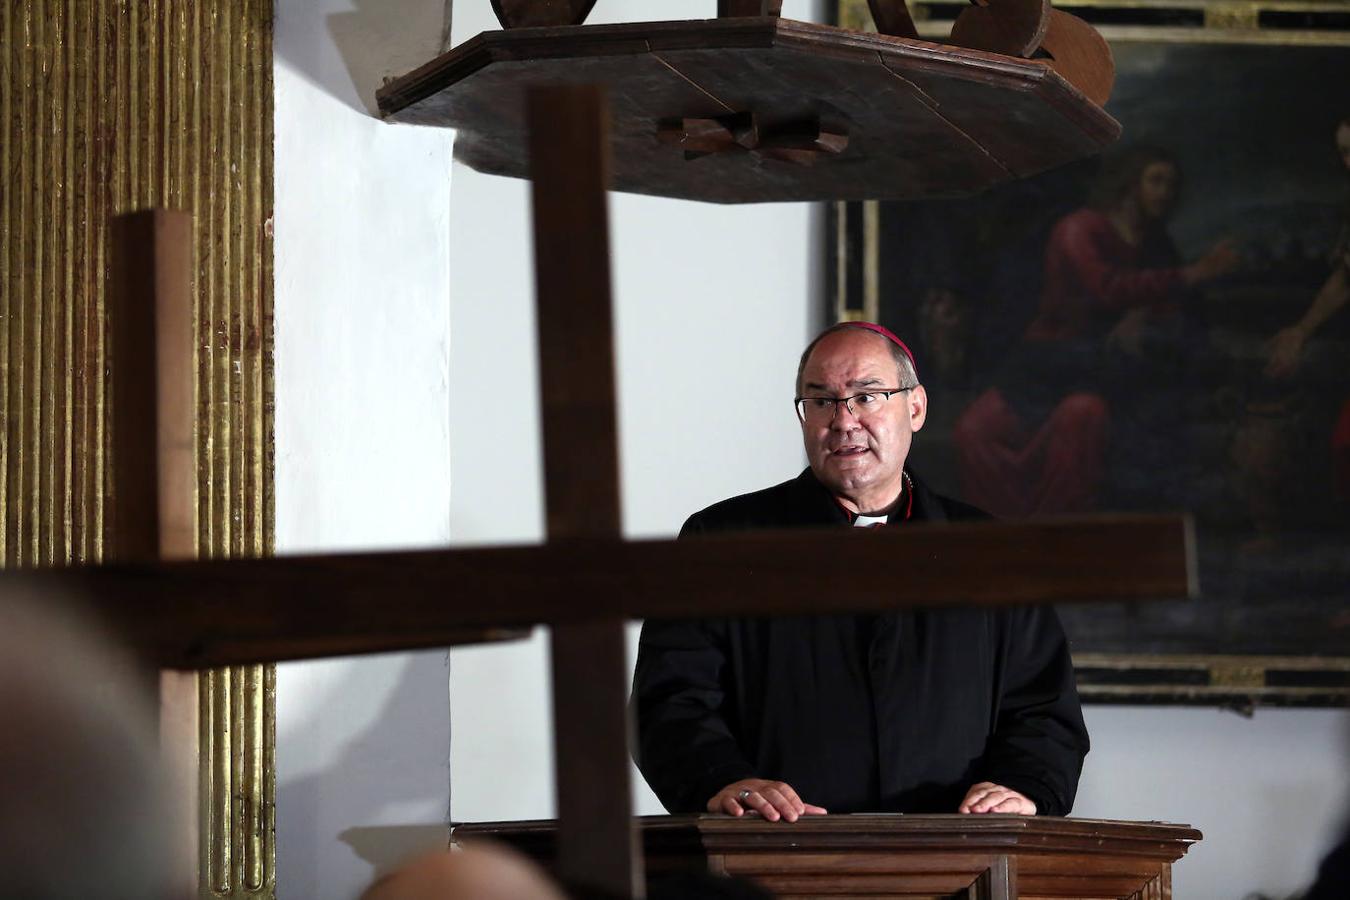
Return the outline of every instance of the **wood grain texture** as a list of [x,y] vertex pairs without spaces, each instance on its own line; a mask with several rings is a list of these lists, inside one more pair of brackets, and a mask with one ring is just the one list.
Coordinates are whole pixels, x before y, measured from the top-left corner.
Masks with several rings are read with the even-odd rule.
[[[526,178],[523,86],[532,82],[604,84],[613,104],[613,189],[727,203],[781,200],[902,199],[966,194],[1099,152],[1119,135],[1119,125],[1044,62],[776,18],[728,18],[709,21],[649,23],[483,33],[378,91],[380,110],[392,121],[457,128],[456,156],[479,171]],[[739,154],[720,154],[687,161],[679,148],[656,140],[661,121],[711,118],[753,112],[767,130],[785,122],[815,120],[823,130],[850,137],[846,150],[811,167]]]
[[1115,69],[1110,47],[1100,33],[1082,19],[1061,10],[1051,10],[1046,34],[1041,46],[1049,58],[1053,68],[1096,105],[1104,105],[1109,99],[1114,85]]
[[782,0],[718,0],[717,7],[717,17],[772,16],[777,16],[781,15]]
[[[7,568],[95,563],[110,554],[113,384],[107,332],[111,215],[153,206],[193,212],[191,318],[193,329],[198,516],[192,530],[202,555],[233,556],[269,553],[272,545],[271,327],[272,307],[272,5],[270,0],[37,0],[0,6],[0,170],[7,176],[0,198],[0,478],[0,555]],[[214,831],[234,843],[203,847],[215,870],[211,898],[272,895],[272,805],[270,750],[260,743],[273,720],[267,673],[205,673],[202,697],[215,681],[253,691],[237,703],[264,711],[260,733],[222,735],[223,720],[202,721],[203,746],[225,748],[237,758],[219,767],[229,778],[211,782],[226,816]],[[230,774],[256,771],[263,764],[263,779],[242,783]]]
[[606,186],[609,166],[608,116],[603,92],[582,86],[539,88],[530,94],[530,136],[528,162],[532,179],[536,299],[542,417],[546,520],[549,541],[579,539],[618,539],[620,532],[620,497]]
[[570,885],[601,890],[614,897],[642,897],[644,881],[642,860],[632,817],[627,704],[628,676],[624,624],[619,618],[553,626],[551,634],[551,659],[556,800],[560,827],[557,851],[558,871]]
[[[193,222],[189,213],[156,210],[116,215],[111,222],[111,277],[109,303],[112,339],[109,355],[115,391],[111,426],[114,496],[109,552],[115,560],[141,563],[195,556],[197,526],[195,421],[196,411],[191,282]],[[182,828],[170,837],[174,845],[162,865],[175,894],[190,897],[200,882],[202,860],[199,821],[200,712],[198,675],[194,672],[164,672],[159,679],[160,737],[164,766],[176,788],[172,796]]]
[[[862,815],[807,817],[789,825],[748,818],[684,815],[645,817],[638,820],[650,872],[704,869],[751,878],[788,897],[857,896],[1020,897],[1094,898],[1135,896],[1152,900],[1159,885],[1170,884],[1170,869],[1202,835],[1190,826],[1151,822],[1121,822],[1044,817],[929,815]],[[482,839],[504,842],[549,866],[556,845],[556,823],[549,821],[460,824],[453,828],[452,839],[463,846]]]
[[1047,31],[1051,9],[1050,0],[980,0],[957,15],[951,34],[951,42],[955,45],[1018,57],[1030,57],[1041,45]]
[[[1130,516],[1020,524],[986,523],[879,529],[862,534],[844,528],[711,536],[685,541],[560,541],[540,547],[514,547],[93,567],[2,576],[40,590],[64,590],[89,599],[161,664],[183,668],[443,646],[546,623],[563,624],[605,619],[850,612],[901,608],[1167,599],[1195,596],[1190,524],[1182,516]],[[846,557],[854,562],[845,575],[828,569],[830,589],[822,593],[820,560]]]
[[876,29],[879,33],[899,37],[917,39],[918,35],[912,16],[908,8],[906,0],[868,0],[868,6]]
[[110,354],[115,390],[113,440],[115,504],[111,542],[112,558],[126,563],[195,557],[197,528],[195,418],[196,409],[191,284],[192,246],[192,216],[180,211],[156,210],[119,215],[113,219],[110,313],[113,340]]
[[491,0],[491,6],[502,27],[506,29],[527,27],[582,25],[597,0]]
[[[621,541],[620,490],[606,189],[609,165],[608,109],[603,89],[575,85],[532,89],[528,101],[536,279],[536,298],[543,433],[546,517],[549,542]],[[624,897],[642,895],[642,868],[631,819],[624,622],[618,615],[555,625],[551,634],[555,764],[559,821],[559,869],[568,882]]]
[[1020,896],[1017,877],[1018,868],[1016,857],[1008,854],[1002,854],[993,858],[989,867],[968,890],[971,900],[1014,900]]

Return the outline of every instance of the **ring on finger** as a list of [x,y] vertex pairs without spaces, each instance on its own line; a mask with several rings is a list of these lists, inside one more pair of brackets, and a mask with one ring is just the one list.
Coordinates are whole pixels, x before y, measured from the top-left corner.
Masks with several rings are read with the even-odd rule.
[[753,792],[752,790],[748,789],[743,789],[738,793],[737,798],[739,801],[743,801],[747,799]]

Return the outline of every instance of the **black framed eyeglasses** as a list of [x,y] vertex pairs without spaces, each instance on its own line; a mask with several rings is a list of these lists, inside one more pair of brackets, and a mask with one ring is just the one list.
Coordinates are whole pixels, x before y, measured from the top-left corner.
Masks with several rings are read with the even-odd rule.
[[824,424],[832,422],[837,412],[838,405],[842,403],[852,415],[860,419],[883,408],[892,395],[913,390],[918,384],[905,387],[863,392],[845,397],[796,397],[794,401],[799,419],[806,424]]

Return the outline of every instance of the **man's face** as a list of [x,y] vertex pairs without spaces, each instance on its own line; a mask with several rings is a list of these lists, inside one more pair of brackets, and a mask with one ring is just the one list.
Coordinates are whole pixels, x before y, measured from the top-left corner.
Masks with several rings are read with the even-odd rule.
[[1146,166],[1141,174],[1137,191],[1137,196],[1140,208],[1146,218],[1154,220],[1164,220],[1169,217],[1175,204],[1179,179],[1178,169],[1170,162],[1157,161]]
[[[831,421],[822,423],[802,422],[804,444],[810,465],[817,478],[849,507],[868,512],[880,510],[900,496],[903,467],[914,433],[922,427],[926,413],[926,396],[921,386],[863,410],[856,402],[851,410],[839,403]],[[847,329],[827,336],[815,347],[803,371],[801,393],[804,397],[845,397],[865,392],[904,387],[886,338],[862,329]]]

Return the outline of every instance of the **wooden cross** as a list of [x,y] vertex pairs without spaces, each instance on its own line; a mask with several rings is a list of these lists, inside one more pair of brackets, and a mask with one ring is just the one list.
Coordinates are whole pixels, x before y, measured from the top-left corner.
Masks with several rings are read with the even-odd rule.
[[[109,557],[118,562],[144,564],[167,559],[194,559],[197,529],[193,325],[191,296],[192,234],[190,213],[160,210],[115,218],[111,232],[111,335],[110,364],[113,374],[112,459],[114,495]],[[173,809],[181,826],[173,835],[176,844],[165,857],[166,886],[182,897],[196,896],[199,882],[199,699],[197,671],[161,667],[158,678],[160,737],[164,768],[173,788]]]
[[[626,682],[623,624],[627,619],[875,611],[903,608],[1183,597],[1195,592],[1189,523],[1182,516],[1138,516],[1021,524],[954,525],[870,532],[761,533],[686,541],[621,541],[606,205],[606,110],[598,89],[569,86],[536,89],[530,100],[548,537],[544,546],[191,562],[193,405],[184,368],[191,359],[186,251],[190,223],[183,215],[154,211],[120,218],[114,228],[116,350],[117,561],[108,566],[5,574],[13,582],[90,597],[156,665],[172,670],[443,646],[516,636],[532,625],[551,624],[561,875],[622,897],[643,895],[642,862],[633,832],[627,755]],[[195,752],[195,676],[170,674],[162,682],[165,741],[177,760],[190,760]],[[830,591],[823,590],[816,560],[846,554],[855,563],[844,572],[829,571]],[[195,841],[184,853],[183,879],[195,872]]]

